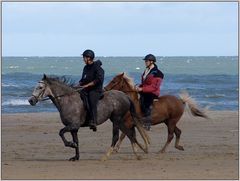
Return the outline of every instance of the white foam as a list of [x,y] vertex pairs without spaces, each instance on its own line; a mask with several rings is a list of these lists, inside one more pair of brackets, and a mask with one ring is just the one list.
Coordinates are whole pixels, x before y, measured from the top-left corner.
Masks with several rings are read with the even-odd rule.
[[30,105],[28,101],[29,100],[23,99],[12,99],[7,101],[6,101],[2,103],[2,106],[13,105],[13,106],[26,105]]
[[11,66],[8,68],[15,69],[19,68],[19,66]]
[[223,94],[215,94],[211,95],[205,95],[205,97],[210,98],[214,98],[225,97],[227,95]]
[[10,84],[12,83],[8,84],[2,83],[2,87],[19,87],[19,86],[15,84]]
[[140,70],[140,67],[136,67],[137,70]]

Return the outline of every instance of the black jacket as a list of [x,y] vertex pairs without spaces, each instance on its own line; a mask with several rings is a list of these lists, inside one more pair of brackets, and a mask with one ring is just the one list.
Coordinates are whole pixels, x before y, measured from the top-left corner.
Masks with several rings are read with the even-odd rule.
[[102,91],[103,87],[104,75],[104,71],[101,66],[102,64],[103,63],[99,60],[98,60],[93,63],[94,64],[89,65],[85,65],[85,67],[84,67],[81,80],[79,82],[80,85],[85,85],[93,81],[94,82],[94,86],[92,86],[84,89],[87,91],[91,91],[93,90],[98,91]]

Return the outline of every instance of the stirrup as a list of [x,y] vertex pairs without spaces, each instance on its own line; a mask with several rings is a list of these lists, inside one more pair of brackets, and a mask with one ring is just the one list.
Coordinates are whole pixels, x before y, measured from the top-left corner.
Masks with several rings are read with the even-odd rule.
[[91,125],[90,123],[90,129],[92,129],[95,133],[97,130],[97,129],[96,125]]

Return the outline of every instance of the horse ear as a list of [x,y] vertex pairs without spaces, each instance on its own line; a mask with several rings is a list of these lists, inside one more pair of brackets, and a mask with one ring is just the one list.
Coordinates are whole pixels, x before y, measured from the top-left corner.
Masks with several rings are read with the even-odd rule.
[[124,71],[121,75],[122,78],[124,75]]
[[46,74],[43,74],[43,79],[41,80],[46,80],[47,78]]

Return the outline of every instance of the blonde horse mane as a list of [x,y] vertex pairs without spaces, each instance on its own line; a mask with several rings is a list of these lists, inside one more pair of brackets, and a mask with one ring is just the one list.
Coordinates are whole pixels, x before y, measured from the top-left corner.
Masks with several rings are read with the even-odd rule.
[[[126,82],[133,91],[135,88],[135,84],[133,78],[130,78],[124,71],[123,75],[123,79],[124,78]],[[119,75],[121,75],[120,73]]]

